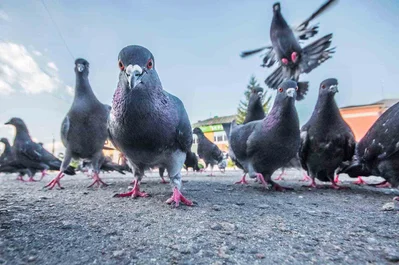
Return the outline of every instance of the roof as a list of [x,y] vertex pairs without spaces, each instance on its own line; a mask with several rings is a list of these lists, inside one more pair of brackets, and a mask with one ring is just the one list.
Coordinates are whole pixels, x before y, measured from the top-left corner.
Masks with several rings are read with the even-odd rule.
[[342,107],[341,108],[341,109],[356,108],[361,107],[376,106],[380,106],[386,108],[388,108],[392,106],[398,102],[399,102],[399,99],[382,99],[382,100],[369,104],[357,105],[353,105]]
[[231,115],[227,116],[223,116],[221,117],[215,116],[214,118],[210,118],[202,121],[198,121],[198,122],[193,124],[192,126],[193,128],[198,127],[210,125],[214,125],[218,124],[229,123],[233,121],[236,117],[236,115]]

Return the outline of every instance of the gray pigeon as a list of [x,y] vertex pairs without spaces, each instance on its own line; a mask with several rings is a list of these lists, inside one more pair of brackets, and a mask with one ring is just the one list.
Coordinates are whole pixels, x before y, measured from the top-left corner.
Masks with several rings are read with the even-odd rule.
[[[251,92],[249,100],[247,109],[247,113],[243,123],[244,124],[248,123],[252,121],[261,120],[265,117],[265,113],[263,107],[262,101],[263,95],[263,88],[259,87],[255,87]],[[231,147],[230,140],[229,141],[230,136],[231,124],[222,125],[228,137],[229,147],[229,155],[234,163],[240,168],[243,169],[243,167],[239,164]],[[246,180],[246,176],[247,172],[244,169],[244,174],[240,181],[235,182],[235,184],[249,184]]]
[[178,206],[180,202],[190,206],[194,204],[181,194],[181,170],[186,157],[186,153],[190,150],[193,141],[191,127],[187,113],[181,100],[165,91],[162,86],[156,70],[154,57],[148,49],[137,45],[131,45],[122,49],[118,55],[120,69],[118,86],[114,94],[112,109],[109,121],[109,134],[114,146],[125,154],[136,178],[133,189],[128,193],[114,195],[118,197],[145,197],[149,194],[140,191],[139,186],[145,170],[154,166],[165,167],[171,180],[173,191],[172,197],[165,202]]
[[19,173],[17,180],[24,181],[23,176],[26,174],[32,176],[29,180],[30,181],[34,181],[33,177],[34,174],[26,169],[20,164],[16,162],[16,157],[9,142],[7,138],[2,138],[1,137],[0,142],[4,144],[4,150],[0,157],[0,173]]
[[320,85],[318,100],[310,120],[301,128],[301,144],[299,154],[302,167],[306,170],[312,179],[311,187],[316,188],[315,178],[321,181],[330,181],[333,189],[338,189],[342,188],[335,183],[334,178],[334,173],[342,162],[351,160],[354,153],[355,144],[356,144],[352,130],[343,119],[336,104],[334,97],[338,91],[337,87],[338,83],[336,78],[325,79]]
[[[13,145],[13,150],[16,159],[15,166],[24,169],[28,169],[28,174],[31,180],[35,172],[37,171],[54,170],[58,170],[61,165],[61,161],[45,149],[40,144],[33,142],[30,136],[26,125],[22,119],[18,118],[13,118],[4,124],[9,125],[13,125],[16,129],[16,134]],[[70,167],[66,167],[65,173],[69,175],[75,175],[74,168]]]
[[93,167],[93,177],[94,181],[89,187],[96,185],[107,185],[99,178],[100,169],[101,165],[100,161],[103,156],[102,150],[108,135],[107,130],[107,121],[109,114],[110,106],[101,103],[96,97],[93,92],[88,79],[89,71],[89,63],[84,59],[76,59],[75,64],[76,83],[74,99],[71,107],[63,121],[61,127],[61,137],[63,144],[66,148],[65,155],[58,175],[49,183],[45,186],[51,189],[56,185],[60,186],[60,180],[64,175],[66,169],[70,163],[72,158],[90,160]]
[[268,115],[263,119],[258,121],[254,121],[243,125],[237,125],[233,121],[230,137],[230,141],[231,147],[237,159],[251,178],[257,177],[265,186],[270,183],[273,189],[281,191],[287,189],[270,180],[274,171],[288,163],[296,154],[300,144],[299,121],[295,106],[295,98],[302,93],[295,81],[287,80],[280,85],[272,108]]
[[200,159],[203,159],[205,163],[205,168],[209,168],[208,167],[209,164],[211,168],[211,170],[210,176],[213,176],[213,167],[223,161],[223,154],[221,150],[213,143],[208,139],[206,138],[204,134],[200,128],[196,127],[195,129],[194,127],[193,133],[197,135],[198,139],[198,149],[197,151]]
[[[245,57],[259,52],[268,49],[263,60],[263,67],[272,67],[277,61],[280,66],[264,81],[270,88],[277,89],[279,84],[284,80],[289,79],[299,80],[300,74],[310,72],[332,56],[334,49],[328,49],[331,44],[332,34],[327,35],[310,44],[302,48],[298,40],[305,40],[315,35],[318,31],[318,25],[308,28],[309,22],[318,16],[330,7],[336,0],[329,0],[293,31],[282,16],[280,3],[273,4],[273,17],[270,31],[270,35],[272,46],[267,46],[251,51],[243,52],[241,56]],[[308,87],[308,82],[299,82],[298,85],[305,93]]]
[[384,186],[399,187],[399,135],[398,131],[399,123],[399,103],[396,103],[382,114],[356,146],[355,154],[350,164],[337,173],[345,173],[354,178],[358,176],[380,176],[386,180],[383,184],[389,184]]
[[299,157],[298,153],[294,158],[293,158],[285,165],[281,168],[281,172],[280,175],[274,180],[283,180],[283,175],[286,175],[285,170],[291,168],[299,170],[303,175],[303,179],[299,180],[302,181],[308,181],[312,179],[306,174],[302,168]]

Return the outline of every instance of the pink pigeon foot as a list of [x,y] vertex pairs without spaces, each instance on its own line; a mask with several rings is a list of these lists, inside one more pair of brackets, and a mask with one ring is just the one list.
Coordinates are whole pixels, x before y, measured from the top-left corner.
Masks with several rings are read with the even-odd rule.
[[337,185],[335,181],[332,181],[332,185],[329,187],[336,190],[349,189],[351,188]]
[[23,180],[23,175],[20,175],[15,179],[23,182],[25,182],[24,178]]
[[291,58],[292,62],[296,63],[294,62],[296,62],[298,58],[298,54],[295,52],[294,51],[291,55]]
[[305,173],[303,173],[303,179],[300,180],[300,182],[305,182],[313,180]]
[[185,198],[177,188],[176,186],[173,190],[173,194],[172,195],[166,202],[168,204],[172,204],[176,207],[178,207],[180,202],[181,202],[187,205],[188,206],[193,206],[194,204],[193,202]]
[[309,185],[304,185],[301,187],[312,188],[317,188],[317,186],[315,180],[311,178],[311,184]]
[[281,60],[284,65],[287,65],[288,64],[288,60],[286,58],[282,58]]
[[42,173],[41,176],[40,181],[47,175],[49,174],[44,170],[40,173]]
[[256,175],[259,182],[260,182],[266,189],[268,185],[267,184],[267,183],[264,178],[262,174],[258,173]]
[[60,189],[64,189],[63,188],[60,184],[60,180],[63,178],[64,174],[61,172],[59,172],[59,173],[53,180],[48,183],[45,187],[48,187],[50,190],[54,188],[55,185],[58,185]]
[[32,175],[31,177],[28,177],[30,178],[26,181],[29,182],[36,182],[38,181],[34,179]]
[[283,180],[283,175],[285,175],[285,173],[283,170],[280,175],[274,180],[278,181]]
[[134,187],[133,188],[130,192],[118,194],[116,194],[112,197],[134,197],[132,198],[141,197],[149,197],[149,194],[140,191],[139,184],[137,179],[135,179],[133,183],[134,183]]
[[392,186],[388,181],[384,181],[376,184],[370,184],[368,185],[373,186],[377,188],[392,188]]
[[338,184],[340,182],[339,179],[339,175],[337,174],[334,179],[334,183]]
[[108,184],[107,184],[100,179],[102,178],[100,178],[98,173],[94,173],[93,176],[93,178],[94,180],[92,184],[87,187],[89,188],[95,185],[95,183],[98,187],[103,186],[108,186]]
[[235,184],[248,184],[248,182],[246,180],[246,174],[244,174],[240,181],[235,182]]
[[359,176],[358,175],[358,179],[354,182],[351,184],[360,185],[367,185],[367,183]]
[[167,184],[170,183],[163,178],[165,177],[161,177],[161,179],[160,183],[163,184]]

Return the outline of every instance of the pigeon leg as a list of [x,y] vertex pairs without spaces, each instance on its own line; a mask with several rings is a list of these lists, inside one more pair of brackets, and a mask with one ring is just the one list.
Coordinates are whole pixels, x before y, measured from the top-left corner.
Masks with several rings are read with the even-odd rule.
[[313,188],[317,188],[317,186],[315,181],[312,177],[311,179],[311,184],[309,185],[304,185],[301,187]]
[[93,177],[94,180],[92,184],[87,187],[90,188],[96,184],[97,184],[98,187],[103,186],[108,186],[108,184],[107,184],[100,179],[102,178],[100,178],[98,173],[96,172],[94,172]]
[[64,174],[61,170],[58,175],[44,187],[48,187],[50,190],[54,188],[55,185],[58,185],[60,189],[64,188],[60,185],[60,181],[61,179],[64,175]]
[[211,169],[211,171],[210,175],[207,176],[213,176],[213,165],[210,165]]
[[32,176],[30,176],[27,182],[35,182],[37,181],[33,178],[33,174]]
[[302,177],[304,178],[299,181],[303,182],[310,181],[312,180],[303,170],[302,172],[304,177]]
[[283,175],[285,175],[285,171],[283,168],[282,171],[280,175],[275,179],[276,181],[283,180]]
[[284,65],[287,65],[288,64],[288,60],[286,58],[282,58],[281,60]]
[[174,187],[172,196],[166,201],[167,204],[171,204],[173,203],[175,207],[178,207],[180,202],[181,202],[187,205],[188,206],[193,206],[194,204],[193,202],[185,198],[182,194],[177,187]]
[[354,182],[351,184],[360,185],[367,185],[367,183],[359,176],[358,175],[358,179]]
[[24,178],[23,180],[23,175],[22,174],[20,175],[15,179],[23,182],[25,182]]
[[240,181],[235,182],[235,184],[249,184],[246,180],[246,172],[241,179]]
[[340,182],[339,179],[339,175],[337,174],[334,179],[334,183],[338,184]]
[[296,62],[298,58],[298,56],[297,52],[293,52],[291,55],[291,59],[293,63],[297,63]]
[[168,184],[169,182],[165,180],[163,176],[161,176],[161,182],[159,183],[164,184]]
[[337,185],[335,181],[333,179],[332,183],[333,184],[329,187],[336,190],[349,189],[351,188]]
[[39,181],[40,181],[47,175],[49,174],[45,171],[47,170],[44,170],[40,173],[42,173],[41,177]]
[[114,197],[134,197],[132,198],[141,197],[149,197],[149,194],[145,193],[146,192],[141,192],[139,186],[139,180],[137,179],[133,180],[134,186],[132,190],[126,193],[116,194],[115,193]]
[[267,183],[264,178],[262,174],[258,173],[256,175],[257,178],[266,189],[268,187]]

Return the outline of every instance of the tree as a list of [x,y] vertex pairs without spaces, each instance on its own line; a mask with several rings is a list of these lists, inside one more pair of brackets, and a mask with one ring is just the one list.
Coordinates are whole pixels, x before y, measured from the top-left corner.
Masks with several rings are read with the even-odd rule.
[[[248,104],[252,89],[260,87],[260,85],[257,81],[254,75],[253,74],[250,78],[248,86],[244,93],[245,98],[244,100],[240,100],[240,103],[238,107],[236,120],[237,124],[242,124],[245,119],[247,112]],[[266,116],[268,112],[270,107],[271,96],[267,95],[267,90],[264,90],[262,101],[263,108],[265,112]]]

